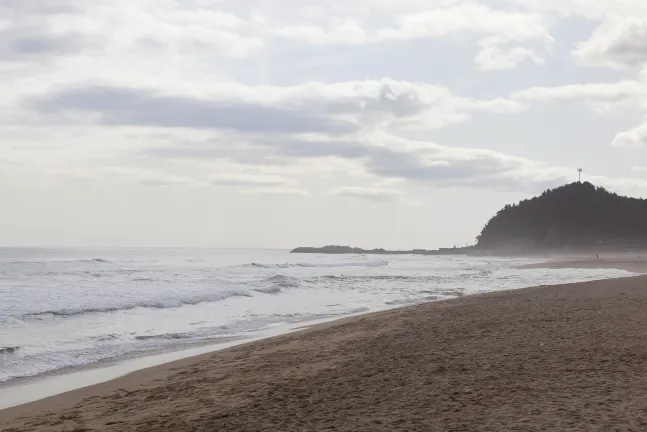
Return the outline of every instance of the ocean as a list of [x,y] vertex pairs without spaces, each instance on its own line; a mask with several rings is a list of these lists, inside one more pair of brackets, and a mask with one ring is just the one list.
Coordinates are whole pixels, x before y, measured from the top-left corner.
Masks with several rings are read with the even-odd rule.
[[571,269],[558,270],[536,269],[518,270],[517,266],[533,262],[529,259],[455,256],[301,255],[282,250],[138,249],[13,249],[0,249],[0,384],[8,385],[19,380],[146,354],[256,337],[266,329],[312,321],[497,290],[625,276],[632,274],[621,270]]

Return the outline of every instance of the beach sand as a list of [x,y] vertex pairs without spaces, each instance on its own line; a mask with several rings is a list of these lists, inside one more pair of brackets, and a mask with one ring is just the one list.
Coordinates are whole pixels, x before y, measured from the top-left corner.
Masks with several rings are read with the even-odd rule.
[[139,371],[116,380],[0,412],[0,430],[11,431],[364,431],[647,431],[647,275],[629,278],[497,292],[359,316],[321,325],[313,328]]

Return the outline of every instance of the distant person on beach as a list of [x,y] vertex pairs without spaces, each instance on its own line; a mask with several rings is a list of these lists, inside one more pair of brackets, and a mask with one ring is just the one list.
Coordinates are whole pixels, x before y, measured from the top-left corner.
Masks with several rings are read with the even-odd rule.
[[600,260],[599,259],[599,254],[596,254],[596,259]]

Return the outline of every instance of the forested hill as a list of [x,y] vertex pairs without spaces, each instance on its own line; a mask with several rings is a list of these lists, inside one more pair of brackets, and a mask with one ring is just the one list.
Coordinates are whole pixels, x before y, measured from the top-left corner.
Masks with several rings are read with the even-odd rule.
[[647,245],[647,200],[620,196],[587,182],[581,183],[577,182],[543,192],[540,196],[525,200],[513,205],[507,205],[491,218],[477,238],[478,248],[518,247],[545,248],[584,247],[592,245],[630,247]]

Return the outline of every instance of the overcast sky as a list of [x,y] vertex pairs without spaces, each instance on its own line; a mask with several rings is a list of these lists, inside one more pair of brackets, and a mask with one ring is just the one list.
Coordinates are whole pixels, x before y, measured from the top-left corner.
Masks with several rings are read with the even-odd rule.
[[641,0],[0,0],[0,245],[286,247],[335,243],[368,247],[431,248],[471,242],[491,215],[505,204],[577,179],[577,167],[583,168],[583,178],[622,194],[647,197],[647,1]]

